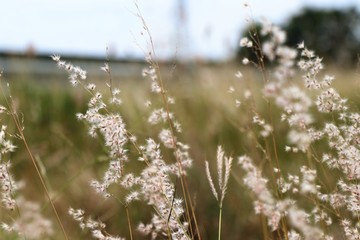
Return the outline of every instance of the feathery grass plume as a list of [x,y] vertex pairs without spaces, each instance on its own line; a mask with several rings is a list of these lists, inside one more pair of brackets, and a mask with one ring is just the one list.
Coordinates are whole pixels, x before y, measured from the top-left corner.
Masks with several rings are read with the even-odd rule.
[[[10,160],[6,160],[8,154],[15,151],[16,147],[8,138],[7,127],[6,125],[2,125],[0,131],[0,187],[2,208],[11,211],[6,214],[4,210],[4,216],[7,215],[12,219],[10,223],[1,222],[1,227],[5,232],[14,233],[21,237],[28,239],[38,239],[52,236],[54,233],[52,222],[44,217],[41,213],[41,208],[39,204],[24,199],[19,193],[22,184],[14,180],[14,179],[10,172],[11,165]],[[0,112],[10,114],[6,107],[0,106]]]
[[[104,102],[102,93],[93,91],[97,85],[93,84],[86,84],[80,80],[86,81],[86,71],[82,70],[81,68],[60,60],[60,56],[52,56],[53,59],[59,67],[67,71],[72,84],[75,86],[81,84],[85,89],[89,91],[92,96],[93,97],[89,100],[87,113],[77,113],[77,119],[85,121],[89,124],[89,134],[94,137],[96,137],[98,132],[103,136],[105,142],[105,146],[109,149],[108,152],[110,160],[108,169],[104,175],[102,181],[94,180],[90,183],[97,192],[102,194],[106,198],[110,197],[108,190],[111,184],[118,183],[123,175],[123,170],[124,162],[128,161],[127,154],[128,150],[124,148],[128,141],[128,133],[126,129],[126,126],[119,114],[110,112],[107,108],[107,104]],[[118,94],[119,90],[114,93]]]
[[[208,161],[205,161],[205,167],[207,178],[209,182],[211,189],[212,192],[214,196],[218,202],[220,209],[222,205],[226,192],[231,169],[232,161],[232,157],[226,157],[224,152],[221,146],[218,146],[217,153],[217,166],[218,182],[218,186],[219,190],[216,190],[213,180],[210,173],[209,165]],[[225,165],[225,170],[223,169],[224,167]]]
[[[314,211],[310,214],[299,208],[295,199],[288,198],[282,199],[278,199],[272,194],[267,185],[268,180],[262,176],[261,171],[253,164],[251,159],[247,156],[240,156],[238,162],[246,173],[245,177],[243,179],[246,186],[253,192],[255,200],[254,203],[255,212],[258,214],[262,214],[266,216],[268,220],[268,224],[271,228],[274,231],[282,228],[281,223],[282,218],[287,217],[289,220],[289,227],[295,228],[286,233],[283,228],[284,233],[292,239],[296,239],[300,236],[299,233],[307,240],[316,239],[331,239],[331,237],[325,234],[322,229],[315,225],[317,223],[319,218],[325,219],[331,224],[332,221],[326,213],[318,214],[318,210]],[[303,169],[304,179],[301,185],[303,187],[303,191],[312,191],[312,185],[308,184],[314,180],[313,172],[309,172],[307,169]],[[310,217],[318,219],[312,223]]]
[[1,200],[2,204],[6,209],[11,210],[15,210],[16,204],[16,202],[14,198],[14,194],[17,188],[16,184],[11,175],[9,174],[10,162],[3,162],[3,160],[1,164],[0,162],[0,174],[1,194]]
[[[153,92],[160,94],[164,107],[156,109],[150,114],[149,124],[164,124],[169,126],[162,129],[158,135],[162,145],[151,138],[146,139],[144,145],[139,145],[136,136],[129,132],[119,113],[114,112],[108,108],[101,92],[93,92],[97,87],[93,84],[85,84],[86,76],[85,71],[69,63],[60,60],[59,56],[53,57],[59,67],[69,72],[72,85],[82,85],[92,96],[88,105],[88,109],[85,114],[77,113],[78,119],[85,121],[90,125],[89,131],[90,135],[95,137],[99,132],[104,139],[109,154],[110,164],[101,181],[93,180],[90,185],[105,197],[113,197],[109,190],[110,185],[120,185],[128,192],[121,203],[126,209],[132,201],[139,200],[153,207],[154,213],[148,225],[141,224],[137,227],[140,232],[153,238],[166,237],[176,239],[192,239],[189,233],[194,236],[193,230],[189,230],[190,212],[189,208],[185,211],[183,207],[183,200],[175,196],[176,186],[171,180],[171,175],[176,175],[181,178],[182,185],[184,184],[182,179],[186,174],[185,169],[191,166],[192,161],[188,152],[189,147],[176,139],[175,132],[181,132],[181,127],[169,110],[169,105],[175,102],[174,98],[168,96],[164,91],[158,64],[150,55],[147,60],[151,66],[143,72],[150,76],[152,82],[151,87]],[[138,176],[125,170],[125,164],[128,160],[129,147],[127,143],[131,143],[139,154],[139,161]],[[176,162],[167,164],[161,154],[161,146],[173,149]],[[110,74],[110,66],[106,64],[101,69]],[[111,91],[112,97],[110,104],[120,91]],[[183,186],[184,200],[189,197]],[[110,79],[109,87],[112,88]],[[186,211],[187,217],[183,216]]]
[[28,239],[45,239],[50,236],[54,235],[54,231],[52,222],[46,218],[41,214],[41,206],[37,203],[26,200],[21,197],[16,198],[16,203],[19,209],[20,215],[10,224],[2,223],[2,228],[9,233],[13,232],[17,234],[21,237]]
[[81,209],[76,209],[70,208],[69,211],[69,215],[76,221],[77,221],[82,229],[86,229],[90,230],[91,233],[93,238],[101,240],[125,240],[125,238],[117,237],[118,236],[113,236],[106,232],[105,229],[106,225],[100,221],[94,220],[90,217],[86,218],[85,215],[85,211]]
[[255,196],[254,206],[256,214],[264,214],[268,219],[268,224],[273,231],[278,229],[281,218],[285,215],[284,211],[291,202],[289,201],[283,201],[278,203],[269,189],[268,190],[267,184],[268,180],[261,176],[260,170],[252,163],[252,159],[245,155],[238,158],[238,164],[242,167],[246,174],[243,178],[244,184],[253,192]]
[[[299,154],[303,154],[303,158],[308,160],[307,165],[300,164],[300,176],[289,173],[287,177],[283,177],[285,173],[277,168],[272,173],[274,195],[268,188],[266,179],[248,157],[240,157],[239,162],[245,171],[244,183],[251,189],[255,196],[255,211],[264,214],[268,219],[268,224],[274,230],[280,227],[289,239],[332,239],[330,228],[343,229],[347,239],[356,239],[359,230],[358,221],[360,207],[359,200],[359,185],[356,181],[360,178],[359,161],[360,149],[358,145],[360,133],[359,114],[350,110],[346,100],[332,85],[334,77],[327,75],[320,77],[321,71],[324,67],[321,58],[316,56],[315,52],[306,48],[304,42],[298,45],[299,54],[295,50],[282,45],[286,36],[280,29],[270,24],[265,24],[261,33],[270,33],[270,42],[265,42],[262,46],[262,51],[271,61],[278,63],[272,78],[266,78],[263,95],[273,101],[282,111],[281,120],[286,120],[289,128],[287,132],[289,146],[285,145],[285,151]],[[291,79],[295,70],[295,66],[306,73],[302,76],[304,84],[300,84]],[[310,200],[309,204],[315,205],[312,211],[304,210],[296,203],[305,201]],[[316,117],[323,116],[327,119],[323,124],[316,122],[313,106],[317,109]],[[336,185],[332,184],[328,176],[334,172],[340,179],[335,179]],[[320,179],[317,173],[317,167],[325,171],[325,179]],[[261,126],[265,124],[259,117],[253,121]],[[294,64],[296,55],[300,55],[297,65]],[[284,201],[288,201],[292,204],[286,204],[279,208]],[[288,222],[280,223],[285,216]],[[275,151],[281,146],[274,145]],[[271,164],[272,156],[267,156]],[[246,47],[245,40],[240,44]],[[339,221],[343,221],[342,226],[338,225]],[[253,46],[261,45],[256,42]],[[267,152],[265,146],[262,151]],[[318,143],[321,147],[317,148]]]
[[[186,170],[192,166],[192,160],[189,153],[189,147],[178,140],[177,134],[182,131],[180,123],[174,118],[174,114],[171,110],[171,105],[175,103],[175,98],[169,95],[165,87],[164,80],[162,76],[159,63],[157,60],[153,39],[149,29],[136,1],[135,6],[137,10],[137,16],[141,21],[143,30],[145,31],[149,48],[145,53],[145,59],[149,66],[143,70],[143,77],[148,77],[151,81],[151,91],[159,97],[162,103],[162,107],[154,109],[150,116],[149,121],[152,124],[156,124],[163,123],[164,126],[158,135],[161,142],[166,148],[172,149],[175,159],[171,160],[175,162],[167,166],[171,174],[176,174],[180,181],[181,189],[182,201],[176,201],[176,197],[173,197],[173,203],[183,203],[185,206],[183,221],[179,217],[181,216],[176,216],[180,228],[174,229],[173,228],[171,223],[168,227],[168,232],[176,230],[175,235],[172,232],[171,236],[177,239],[183,239],[192,238],[196,235],[201,238],[196,218],[193,201],[188,186],[186,176]],[[170,208],[170,214],[168,219],[172,220],[173,209]],[[195,224],[189,224],[191,220]]]
[[[337,181],[337,186],[332,193],[322,194],[319,198],[330,204],[334,211],[339,212],[343,218],[351,217],[338,210],[345,208],[345,210],[353,216],[353,220],[356,222],[359,216],[360,205],[359,200],[360,186],[357,181],[360,177],[360,165],[359,161],[360,151],[358,140],[360,135],[359,114],[351,111],[347,104],[347,100],[341,97],[335,89],[331,87],[331,83],[334,78],[327,75],[321,80],[318,80],[318,75],[323,67],[320,58],[315,55],[313,51],[308,50],[303,44],[301,48],[303,58],[299,63],[299,67],[307,72],[303,77],[306,87],[318,94],[316,104],[318,111],[327,114],[331,114],[336,121],[325,123],[322,129],[318,130],[322,133],[319,138],[326,139],[330,150],[322,153],[322,161],[330,167],[330,169],[335,168],[341,170],[344,178]],[[349,237],[349,232],[347,232],[351,227],[347,224],[343,224],[346,236]],[[358,225],[356,227],[358,231]]]
[[[220,240],[221,238],[222,216],[222,212],[223,202],[226,192],[232,164],[232,157],[226,157],[224,152],[221,146],[218,146],[217,153],[217,164],[218,186],[218,192],[216,189],[212,178],[210,172],[209,165],[208,161],[205,161],[205,168],[208,181],[211,188],[211,190],[218,203],[219,207],[219,228],[218,239]],[[225,165],[225,170],[224,168]]]
[[2,204],[6,209],[11,210],[15,210],[16,204],[15,197],[15,193],[17,189],[17,184],[14,180],[10,173],[10,169],[11,165],[10,161],[6,161],[4,155],[11,153],[9,152],[14,152],[16,147],[11,141],[6,139],[6,132],[7,126],[2,124],[0,132],[0,173],[1,195],[1,200]]
[[288,216],[290,223],[295,229],[299,231],[304,238],[304,240],[323,239],[332,239],[332,237],[328,236],[326,236],[320,228],[315,225],[311,223],[310,216],[308,213],[303,210],[297,209],[296,206],[291,206],[288,210]]
[[[126,126],[122,118],[118,113],[114,113],[109,110],[101,92],[95,91],[97,85],[90,83],[85,84],[86,76],[86,72],[80,68],[64,61],[61,61],[59,56],[52,56],[53,59],[59,67],[66,70],[69,74],[70,81],[73,86],[81,85],[92,96],[88,104],[88,108],[85,113],[79,113],[76,115],[78,119],[86,122],[90,125],[88,132],[90,136],[95,137],[99,134],[103,137],[105,145],[108,151],[109,163],[108,168],[105,172],[102,180],[92,180],[90,184],[97,192],[107,199],[113,195],[109,192],[110,185],[120,185],[125,174],[124,170],[124,166],[128,159],[126,144],[130,141],[135,144],[136,137],[127,131]],[[81,228],[88,228],[91,232],[93,237],[97,239],[123,239],[112,236],[105,231],[105,224],[95,221],[90,218],[86,220],[81,220],[81,215],[85,214],[82,210],[76,211],[70,208],[69,213],[74,219],[80,223]],[[137,192],[133,190],[133,194],[125,197],[125,203],[119,201],[125,208],[128,215],[127,205],[132,201],[137,199]],[[120,101],[117,97],[120,91],[111,87],[111,97],[108,104],[117,103]],[[128,217],[130,236],[132,236],[130,222]],[[108,65],[105,65],[104,70],[110,72]],[[114,103],[114,98],[118,99]]]
[[180,220],[185,211],[182,205],[184,200],[175,197],[175,186],[171,181],[170,175],[178,172],[178,168],[174,169],[171,165],[166,164],[161,154],[160,148],[160,144],[156,143],[153,139],[149,138],[146,142],[146,145],[140,147],[144,154],[144,158],[147,159],[147,166],[141,172],[139,181],[140,193],[142,200],[153,207],[155,211],[150,223],[138,225],[138,230],[145,235],[151,235],[152,239],[164,236],[170,237],[176,239],[191,239],[188,233],[188,228],[189,224],[186,221]]
[[309,146],[311,139],[307,131],[306,127],[313,122],[313,118],[310,113],[309,110],[312,105],[312,102],[307,93],[306,93],[299,87],[295,83],[290,81],[295,73],[295,68],[294,68],[298,54],[297,49],[288,47],[284,45],[286,38],[286,33],[277,26],[264,19],[261,26],[260,34],[269,38],[264,43],[257,43],[256,45],[261,45],[260,50],[256,50],[262,53],[267,59],[275,65],[274,70],[271,77],[265,77],[265,84],[263,88],[263,95],[267,98],[274,99],[275,104],[283,110],[282,117],[282,121],[287,121],[292,130],[288,132],[288,138],[290,143],[302,151],[306,151]]
[[76,86],[81,80],[85,80],[87,77],[87,72],[79,67],[77,66],[72,65],[72,64],[65,61],[62,61],[60,56],[58,55],[53,55],[52,58],[57,64],[57,66],[61,69],[65,70],[69,73],[69,77],[70,83],[74,86]]

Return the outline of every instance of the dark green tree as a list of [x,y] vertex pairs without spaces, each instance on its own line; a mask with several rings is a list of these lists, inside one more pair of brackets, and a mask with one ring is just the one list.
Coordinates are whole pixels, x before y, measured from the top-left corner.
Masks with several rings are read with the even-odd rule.
[[332,62],[336,64],[347,65],[356,63],[358,59],[358,54],[360,51],[360,16],[355,8],[341,9],[330,9],[326,10],[320,9],[304,8],[300,14],[294,16],[285,24],[284,28],[287,33],[287,44],[294,46],[303,41],[307,47],[316,51],[317,55],[324,57],[326,62]]
[[[345,9],[323,9],[305,8],[298,14],[292,17],[281,27],[287,32],[287,40],[286,44],[291,47],[295,47],[303,40],[307,48],[315,51],[317,55],[324,58],[324,62],[347,66],[351,66],[358,63],[360,52],[360,15],[354,7]],[[255,54],[250,52],[254,49],[239,48],[237,55],[238,60],[246,56],[252,60],[256,59]],[[259,32],[260,24],[256,24],[249,26],[242,32],[241,37],[247,36],[251,36],[251,33]],[[258,39],[261,43],[266,40],[259,33]]]

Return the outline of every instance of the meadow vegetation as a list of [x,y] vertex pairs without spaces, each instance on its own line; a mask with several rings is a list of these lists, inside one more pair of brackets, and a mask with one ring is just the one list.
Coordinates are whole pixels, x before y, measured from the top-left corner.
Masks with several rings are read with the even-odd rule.
[[[116,79],[111,74],[111,62],[98,67],[104,74],[104,79],[93,79],[82,69],[56,56],[51,56],[60,69],[66,73],[70,83],[54,78],[40,84],[34,79],[20,79],[15,76],[6,76],[6,68],[2,77],[2,95],[0,143],[0,176],[2,203],[0,219],[2,223],[1,239],[241,239],[360,239],[359,228],[360,193],[358,180],[360,176],[360,153],[359,76],[356,69],[340,69],[324,66],[321,59],[303,43],[290,47],[284,46],[286,33],[270,23],[264,21],[261,32],[251,32],[239,42],[241,46],[253,50],[258,57],[256,62],[249,62],[245,55],[240,63],[202,65],[192,71],[173,69],[165,74],[156,59],[156,49],[150,48],[142,79]],[[149,37],[149,46],[153,46],[150,32],[140,15],[145,35]],[[258,34],[269,35],[267,42],[259,42]],[[273,63],[269,68],[264,63],[264,58]]]

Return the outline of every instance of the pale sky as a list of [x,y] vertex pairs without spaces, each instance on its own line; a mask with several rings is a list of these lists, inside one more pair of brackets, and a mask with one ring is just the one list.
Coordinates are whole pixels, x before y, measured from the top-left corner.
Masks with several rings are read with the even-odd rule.
[[[141,48],[146,48],[145,37],[140,34],[142,27],[140,20],[135,16],[136,11],[133,0],[22,0],[0,0],[0,50],[23,51],[31,45],[39,52],[46,53],[89,55],[105,56],[107,47],[118,57],[143,57]],[[303,6],[315,6],[323,8],[356,6],[360,11],[360,0],[354,0],[203,0],[183,0],[185,8],[185,22],[179,22],[177,7],[180,0],[138,0],[138,4],[151,31],[157,53],[161,57],[168,57],[176,54],[190,56],[194,58],[226,58],[232,55],[237,46],[240,32],[246,24],[246,20],[250,17],[257,19],[264,17],[277,24],[285,22],[293,14],[299,12]],[[244,7],[244,2],[250,3],[251,9]]]

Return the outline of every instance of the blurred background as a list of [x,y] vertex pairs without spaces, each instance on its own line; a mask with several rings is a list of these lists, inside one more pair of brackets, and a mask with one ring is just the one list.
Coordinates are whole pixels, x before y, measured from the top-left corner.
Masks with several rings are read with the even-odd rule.
[[[94,139],[88,136],[86,125],[76,120],[75,113],[86,111],[89,95],[80,89],[71,88],[65,72],[57,68],[49,55],[56,54],[88,71],[89,81],[98,83],[100,90],[109,77],[99,69],[105,61],[109,61],[114,85],[122,90],[121,97],[124,102],[119,109],[129,128],[141,141],[150,136],[156,138],[159,129],[147,126],[148,110],[143,103],[150,98],[156,104],[154,96],[149,93],[149,82],[141,76],[142,69],[147,65],[144,61],[149,46],[146,36],[142,35],[142,22],[137,16],[138,12],[132,0],[63,0],[59,1],[37,0],[2,1],[0,8],[0,67],[3,82],[9,82],[13,100],[24,121],[25,131],[29,144],[46,179],[49,188],[72,239],[88,239],[89,233],[83,232],[67,215],[68,207],[83,208],[91,215],[107,224],[111,233],[127,236],[128,232],[124,210],[116,200],[103,201],[88,185],[92,179],[101,177],[107,166],[107,154],[101,139]],[[228,94],[229,85],[236,86],[240,89],[259,89],[262,82],[253,80],[262,78],[257,71],[242,66],[240,61],[244,56],[251,57],[250,53],[239,49],[239,40],[248,33],[249,26],[258,28],[257,21],[263,17],[283,27],[288,33],[288,44],[294,47],[303,40],[309,48],[314,49],[324,60],[331,72],[341,76],[339,86],[343,94],[348,94],[351,103],[360,104],[360,98],[354,89],[359,89],[359,79],[357,66],[360,49],[360,2],[356,0],[274,0],[270,1],[256,0],[249,1],[229,0],[139,0],[138,4],[142,15],[150,29],[155,49],[164,77],[166,87],[176,99],[175,115],[183,125],[182,141],[190,144],[195,167],[190,172],[190,187],[193,194],[203,239],[215,239],[217,231],[217,206],[204,175],[204,160],[215,160],[217,144],[221,144],[229,154],[235,157],[255,148],[243,133],[251,118],[246,117],[246,109],[236,110],[234,97]],[[224,204],[224,239],[261,239],[261,218],[253,215],[250,197],[243,194],[246,190],[239,184],[241,176],[230,179],[229,192]],[[27,198],[42,203],[44,215],[54,218],[47,203],[35,172],[20,141],[15,139],[18,149],[11,157],[16,178],[28,183],[23,191]],[[130,210],[134,225],[142,219],[151,217],[150,208],[145,211],[136,204]],[[237,70],[242,70],[246,81],[240,82],[233,76]],[[16,131],[10,119],[2,118],[3,123],[9,125],[9,132]],[[8,221],[11,217],[0,213],[1,221]],[[54,220],[56,231],[55,239],[62,239]],[[267,107],[259,104],[257,109],[260,113]],[[284,143],[283,137],[280,133],[278,141]],[[346,85],[340,83],[343,79],[349,80]],[[0,231],[0,239],[5,239]],[[136,158],[135,151],[130,153]]]
[[[314,28],[313,24],[323,24],[317,30],[319,35],[331,29],[344,27],[348,24],[353,27],[354,22],[358,22],[359,0],[297,0],[285,1],[281,0],[267,1],[256,0],[248,1],[226,0],[197,1],[183,0],[155,0],[150,2],[145,0],[139,0],[138,3],[144,18],[151,31],[158,57],[163,59],[172,58],[227,60],[233,58],[238,46],[239,37],[251,20],[257,21],[262,17],[286,28],[292,24],[295,16],[305,16],[310,13],[303,8],[309,8],[315,11],[331,11],[322,15],[334,20],[331,22],[325,21],[322,16],[308,18],[306,22],[294,24],[301,25],[304,32],[308,28]],[[100,1],[92,0],[88,1],[82,0],[75,1],[67,0],[52,2],[44,0],[35,0],[30,2],[21,0],[15,0],[2,3],[0,19],[1,27],[0,52],[20,53],[29,55],[50,54],[73,55],[91,57],[103,57],[107,55],[117,59],[143,59],[144,39],[140,34],[142,30],[140,21],[136,16],[137,12],[133,0],[114,0]],[[360,34],[358,25],[352,29],[358,39]],[[349,21],[343,22],[342,15],[347,15]],[[248,3],[249,9],[243,6]],[[351,8],[355,13],[350,15]],[[345,45],[338,40],[338,44]],[[337,16],[334,10],[339,11]]]

